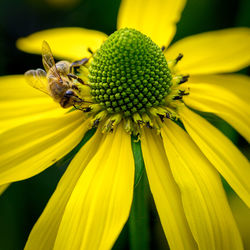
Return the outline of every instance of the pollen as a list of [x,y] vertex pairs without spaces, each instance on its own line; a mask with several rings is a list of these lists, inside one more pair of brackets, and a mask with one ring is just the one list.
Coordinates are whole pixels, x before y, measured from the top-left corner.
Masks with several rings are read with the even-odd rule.
[[114,114],[119,113],[124,117],[135,117],[136,114],[143,115],[153,108],[165,105],[165,97],[169,94],[171,86],[171,73],[164,55],[161,50],[149,37],[134,29],[125,28],[111,34],[95,54],[89,68],[89,80],[91,88],[91,94],[95,103],[97,103],[109,114]]

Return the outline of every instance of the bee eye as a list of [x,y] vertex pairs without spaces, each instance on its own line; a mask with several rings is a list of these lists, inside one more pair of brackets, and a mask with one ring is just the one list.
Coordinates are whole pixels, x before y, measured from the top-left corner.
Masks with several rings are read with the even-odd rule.
[[67,90],[65,93],[65,95],[73,95],[75,93],[71,90]]

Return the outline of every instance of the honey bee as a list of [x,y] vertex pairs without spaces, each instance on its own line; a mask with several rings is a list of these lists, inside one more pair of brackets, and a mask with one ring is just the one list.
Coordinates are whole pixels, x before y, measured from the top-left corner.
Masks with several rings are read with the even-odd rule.
[[88,57],[78,61],[71,63],[67,61],[60,61],[56,63],[52,54],[50,47],[46,41],[43,41],[42,48],[42,60],[45,71],[42,69],[30,70],[25,73],[26,78],[28,83],[33,87],[49,95],[64,108],[67,108],[73,106],[78,103],[82,103],[84,101],[77,95],[78,87],[74,84],[72,79],[76,79],[79,83],[84,84],[84,82],[78,77],[72,73],[72,68],[80,66],[84,64],[88,61]]

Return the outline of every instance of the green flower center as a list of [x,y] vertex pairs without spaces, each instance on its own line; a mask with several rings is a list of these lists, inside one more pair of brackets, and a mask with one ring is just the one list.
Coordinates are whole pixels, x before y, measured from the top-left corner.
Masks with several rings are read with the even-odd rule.
[[171,74],[166,60],[160,48],[147,36],[133,29],[125,28],[111,34],[94,55],[89,70],[89,79],[91,90],[91,94],[95,102],[102,106],[109,114],[121,113],[124,117],[132,117],[135,113],[142,114],[146,113],[150,108],[165,105],[165,97],[169,94],[171,85]]

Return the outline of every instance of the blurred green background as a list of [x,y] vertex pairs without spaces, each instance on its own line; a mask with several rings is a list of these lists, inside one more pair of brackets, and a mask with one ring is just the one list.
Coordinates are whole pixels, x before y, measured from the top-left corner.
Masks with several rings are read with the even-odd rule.
[[[15,43],[18,38],[43,29],[58,27],[75,26],[98,30],[110,34],[116,29],[116,21],[120,0],[0,0],[0,75],[22,74],[29,69],[41,67],[41,56],[26,54],[16,49]],[[44,172],[39,175],[28,180],[12,184],[0,198],[0,250],[10,250],[23,249],[30,230],[41,213],[72,156],[69,156]],[[230,27],[245,26],[250,27],[250,0],[189,0],[184,11],[174,40],[178,40],[183,37],[202,32]],[[231,204],[236,218],[240,225],[246,246],[246,249],[250,249],[250,241],[247,236],[250,222],[250,211],[246,209],[234,195],[232,190],[224,183]],[[150,222],[150,235],[148,240],[151,249],[168,249],[152,199],[149,196]],[[208,116],[209,121],[218,127],[250,158],[250,150],[247,142],[227,124],[213,116]],[[126,225],[114,248],[119,249],[129,249],[129,225]],[[245,69],[240,73],[249,74],[249,69]]]

